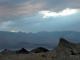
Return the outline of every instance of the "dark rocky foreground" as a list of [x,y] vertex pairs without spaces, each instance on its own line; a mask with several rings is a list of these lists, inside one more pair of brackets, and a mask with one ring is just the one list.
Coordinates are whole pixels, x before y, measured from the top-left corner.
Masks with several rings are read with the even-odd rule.
[[63,38],[61,38],[57,47],[53,50],[49,51],[48,49],[41,47],[39,47],[30,51],[27,51],[27,50],[23,48],[19,50],[15,51],[14,52],[6,49],[5,50],[1,52],[0,56],[0,60],[80,60],[80,44],[78,44],[70,42],[67,40]]
[[53,56],[54,54],[55,56],[54,60],[80,60],[80,44],[78,44],[72,43],[62,38],[61,37],[59,44],[58,45],[53,52]]

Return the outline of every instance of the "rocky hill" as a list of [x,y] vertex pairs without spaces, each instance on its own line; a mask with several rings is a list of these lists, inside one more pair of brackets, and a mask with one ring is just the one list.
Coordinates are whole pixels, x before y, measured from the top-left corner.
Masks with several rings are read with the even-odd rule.
[[80,60],[80,44],[78,44],[70,42],[67,40],[63,38],[61,38],[59,43],[57,47],[56,46],[55,50],[53,50],[54,53],[52,54],[56,56],[55,59],[56,60]]
[[[80,60],[80,44],[74,43],[69,40],[63,39],[65,38],[60,38],[60,40],[57,46],[54,50],[49,51],[48,49],[41,47],[35,48],[37,49],[32,49],[32,51],[27,51],[27,50],[23,48],[19,50],[15,51],[18,53],[15,54],[11,53],[7,53],[12,51],[6,49],[1,52],[4,54],[0,54],[0,60]],[[37,52],[37,53],[36,54],[36,52]]]

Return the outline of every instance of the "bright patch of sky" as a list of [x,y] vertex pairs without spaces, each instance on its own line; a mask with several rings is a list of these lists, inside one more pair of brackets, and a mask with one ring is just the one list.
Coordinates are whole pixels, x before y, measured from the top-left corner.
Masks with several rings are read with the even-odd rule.
[[38,13],[43,15],[43,18],[53,17],[66,16],[72,15],[78,13],[80,11],[77,9],[73,9],[67,8],[63,10],[58,12],[49,11],[45,10],[47,11],[41,11]]

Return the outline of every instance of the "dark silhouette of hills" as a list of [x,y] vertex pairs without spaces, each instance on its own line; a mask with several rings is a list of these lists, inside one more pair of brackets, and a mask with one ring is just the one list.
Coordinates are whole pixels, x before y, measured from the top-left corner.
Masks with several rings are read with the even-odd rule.
[[[34,49],[33,48],[30,52],[24,48],[22,48],[19,50],[15,50],[14,53],[17,53],[15,54],[11,53],[13,52],[12,50],[4,49],[0,54],[0,60],[8,60],[6,59],[11,60],[80,60],[80,44],[74,43],[70,41],[72,40],[68,40],[65,38],[60,38],[59,42],[57,46],[54,50],[49,51],[49,50],[43,47],[38,47]],[[39,54],[36,54],[37,53]],[[4,55],[5,54],[7,55]]]
[[[26,58],[26,59],[29,59],[29,60],[39,60],[40,58],[43,60],[45,59],[45,60],[50,60],[51,59],[51,60],[80,60],[80,44],[77,43],[71,42],[71,40],[68,40],[66,38],[61,38],[59,39],[59,42],[58,44],[54,50],[49,50],[43,47],[37,47],[37,48],[33,49],[31,51],[26,50],[25,48],[21,48],[20,50],[15,50],[16,51],[8,50],[8,49],[5,49],[0,53],[0,59],[4,59],[5,60],[7,59],[7,57],[9,57],[8,59],[12,60],[13,58],[18,58],[18,60],[20,59],[22,59],[22,60]],[[16,54],[13,54],[12,52],[16,53]],[[2,54],[6,54],[6,55],[2,55]],[[36,54],[37,52],[38,54]],[[19,54],[21,54],[19,55]],[[18,55],[17,55],[18,54]],[[32,57],[32,58],[31,57]]]
[[49,50],[43,47],[37,47],[39,48],[32,49],[31,52],[36,53],[47,52],[49,52]]
[[24,48],[19,49],[21,50],[16,51],[17,54],[28,54],[30,52]]
[[3,49],[0,53],[3,54],[16,54],[16,51],[11,50],[7,49]]

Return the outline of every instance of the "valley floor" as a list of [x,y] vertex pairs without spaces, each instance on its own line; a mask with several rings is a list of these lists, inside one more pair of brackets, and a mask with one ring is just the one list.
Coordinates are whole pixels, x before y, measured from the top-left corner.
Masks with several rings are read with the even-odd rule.
[[52,60],[53,58],[50,54],[46,53],[48,54],[42,53],[36,53],[32,54],[10,54],[0,55],[0,60]]
[[10,54],[0,55],[0,60],[80,60],[80,55],[76,55],[75,57],[75,55],[65,56],[60,55],[62,56],[56,56],[52,53],[35,53],[33,54]]

